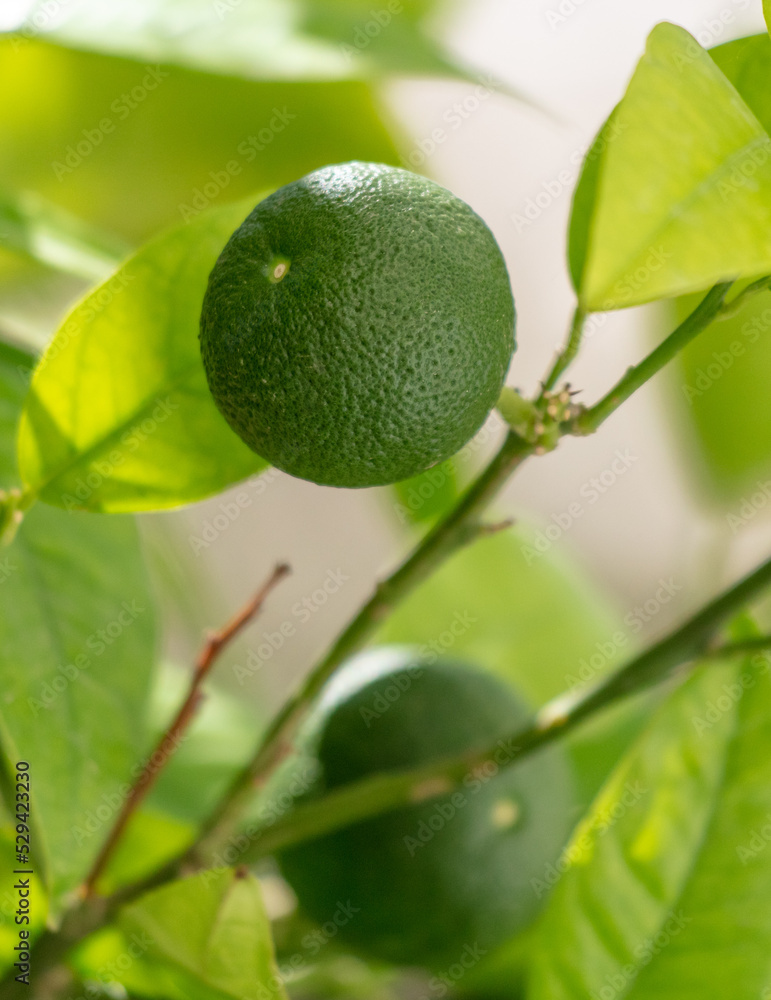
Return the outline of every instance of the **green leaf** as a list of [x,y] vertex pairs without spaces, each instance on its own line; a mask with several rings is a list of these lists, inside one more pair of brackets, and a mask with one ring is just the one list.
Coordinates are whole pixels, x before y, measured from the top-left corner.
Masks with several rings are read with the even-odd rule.
[[436,3],[425,0],[384,0],[374,8],[369,0],[253,0],[249,4],[234,0],[188,0],[184,5],[172,0],[139,0],[111,3],[107,8],[97,0],[74,0],[51,13],[44,0],[36,0],[19,29],[19,42],[40,32],[57,43],[155,62],[163,62],[255,79],[318,80],[364,78],[388,73],[461,75],[461,70],[431,37],[423,24]]
[[[737,314],[712,325],[680,353],[676,361],[676,376],[669,383],[679,417],[688,425],[687,455],[707,489],[723,503],[741,500],[759,490],[758,482],[771,474],[771,419],[767,389],[771,375],[771,339],[766,335],[771,322],[771,298],[764,294],[750,298]],[[771,39],[766,33],[739,39],[710,50],[710,54],[768,132],[771,127]],[[668,309],[665,321],[668,329],[684,318],[695,306],[700,296],[687,296],[675,301],[673,315]],[[729,526],[738,531],[746,512],[752,514],[753,509],[741,503],[729,512]]]
[[771,31],[771,0],[763,0],[763,10],[766,23],[769,28],[769,31]]
[[705,666],[672,695],[608,783],[563,856],[570,860],[565,874],[544,872],[544,882],[559,880],[539,930],[529,1000],[583,1000],[587,997],[623,997],[632,1000],[699,1000],[706,996],[762,997],[771,986],[768,957],[771,950],[771,849],[760,831],[767,828],[771,797],[768,745],[771,740],[771,685],[766,657],[758,656],[751,661]]
[[[771,409],[768,404],[768,388],[771,377],[771,296],[766,292],[748,299],[736,314],[713,324],[680,353],[669,385],[678,416],[689,426],[684,450],[698,477],[720,503],[738,504],[727,512],[729,526],[735,534],[756,511],[747,498],[759,492],[762,507],[769,502],[763,494],[763,483],[771,474]],[[667,321],[674,324],[694,307],[699,296],[678,298],[674,309],[667,311]]]
[[155,872],[190,846],[195,837],[196,827],[157,811],[148,806],[143,806],[132,816],[107,864],[105,871],[98,881],[97,891],[101,894],[108,895],[127,885],[138,882]]
[[269,922],[264,909],[259,882],[251,875],[226,869],[219,871],[207,871],[156,890],[121,912],[120,925],[126,933],[140,934],[149,942],[148,955],[172,965],[196,977],[203,984],[234,1000],[260,1000],[269,994],[283,999],[286,995],[278,978]]
[[740,95],[767,132],[771,132],[771,89],[768,85],[769,75],[771,71],[771,38],[765,33],[741,38],[710,49],[710,56],[736,89]]
[[[4,138],[0,182],[5,190],[32,190],[79,218],[138,247],[162,229],[194,217],[205,208],[244,198],[253,192],[279,186],[321,166],[354,159],[396,163],[399,157],[381,118],[380,106],[368,85],[358,82],[298,83],[283,81],[259,82],[163,65],[158,66],[59,47],[34,37],[19,43],[18,39],[0,36],[0,132]],[[100,18],[112,16],[113,5],[101,6]],[[41,80],[59,80],[55,90],[41,84]]]
[[[535,549],[535,533],[521,526],[478,541],[457,553],[396,609],[375,637],[377,642],[421,644],[427,655],[467,658],[513,682],[532,704],[538,705],[569,687],[581,670],[580,661],[596,653],[595,644],[608,639],[619,629],[619,622],[579,573],[554,549],[542,554]],[[633,649],[633,641],[625,634],[624,644],[612,650],[601,667],[606,670]]]
[[771,139],[705,50],[684,29],[662,22],[650,34],[647,47],[624,96],[613,115],[613,133],[608,136],[600,160],[585,171],[576,198],[570,245],[571,269],[581,304],[588,311],[617,309],[701,289],[719,281],[771,272]]
[[397,483],[391,488],[393,493],[393,510],[400,524],[422,524],[436,520],[448,511],[458,499],[462,490],[458,480],[460,458],[456,455],[437,466],[407,480]]
[[219,207],[152,241],[74,309],[61,326],[35,372],[21,420],[19,438],[20,469],[26,485],[48,503],[66,508],[113,512],[170,507],[200,499],[257,472],[267,464],[243,444],[216,409],[207,385],[198,343],[199,313],[208,275],[225,241],[258,199],[254,197],[247,202]]
[[102,280],[112,272],[120,259],[128,253],[128,247],[120,241],[109,237],[31,192],[16,194],[0,193],[0,247],[20,253],[49,267],[92,281]]
[[[259,707],[218,688],[209,681],[205,698],[183,742],[168,765],[160,775],[149,796],[147,803],[168,816],[193,824],[201,823],[216,806],[230,781],[252,753],[263,724]],[[168,663],[157,676],[150,714],[151,724],[159,738],[185,697],[190,683],[190,669],[172,668]]]
[[13,544],[4,550],[0,631],[0,739],[6,764],[29,760],[32,789],[33,859],[46,871],[56,911],[63,896],[80,883],[102,841],[132,779],[132,768],[145,744],[144,718],[154,654],[154,616],[135,526],[131,520],[92,518],[39,506],[27,514]]
[[23,401],[35,362],[32,356],[19,348],[0,342],[0,490],[18,486],[19,482],[16,459],[16,435],[19,416]]
[[[527,528],[519,527],[478,541],[455,555],[396,609],[375,637],[378,642],[417,645],[428,658],[442,656],[468,660],[510,681],[534,707],[565,690],[596,678],[634,651],[635,641],[632,631],[618,620],[584,578],[554,549],[542,553],[536,548],[539,536]],[[627,743],[637,724],[633,713],[626,709],[584,729],[571,743],[584,802],[590,800]]]

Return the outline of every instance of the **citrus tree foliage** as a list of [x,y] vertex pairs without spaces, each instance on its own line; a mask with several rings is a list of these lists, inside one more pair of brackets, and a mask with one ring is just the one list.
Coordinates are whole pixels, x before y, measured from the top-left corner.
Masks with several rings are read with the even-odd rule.
[[[545,533],[525,524],[485,539],[478,515],[520,462],[552,449],[563,434],[591,432],[640,385],[676,356],[668,389],[698,481],[737,526],[771,497],[770,300],[764,289],[771,279],[771,40],[765,33],[706,50],[676,24],[659,23],[586,158],[573,197],[566,258],[576,298],[575,337],[535,399],[501,396],[507,436],[501,450],[466,493],[478,457],[476,445],[382,493],[405,534],[425,532],[413,555],[386,580],[274,722],[220,691],[191,729],[169,727],[189,681],[168,665],[159,633],[171,578],[143,515],[196,502],[263,472],[269,463],[234,435],[210,396],[199,348],[199,319],[208,277],[230,234],[268,192],[324,165],[355,159],[395,165],[404,142],[382,112],[374,84],[397,73],[470,77],[437,40],[435,3],[316,2],[68,2],[34,2],[0,39],[0,298],[19,284],[51,302],[32,324],[0,306],[0,850],[4,872],[33,861],[31,922],[17,925],[7,905],[0,909],[2,996],[90,995],[202,1000],[414,995],[416,978],[433,997],[455,988],[490,997],[568,1000],[771,996],[771,764],[771,693],[762,615],[740,614],[763,587],[767,566],[649,651],[577,568],[539,543]],[[412,849],[443,854],[464,829],[463,870],[442,863],[408,902],[428,940],[449,913],[432,914],[432,877],[461,910],[480,894],[475,869],[524,817],[514,796],[495,795],[497,771],[547,738],[561,740],[558,797],[542,759],[517,761],[523,788],[559,812],[546,857],[521,889],[527,921],[490,952],[476,939],[408,974],[382,958],[406,953],[420,966],[419,932],[406,950],[384,935],[376,908],[356,926],[357,900],[297,911],[275,859],[319,856],[317,884],[373,885],[371,866],[395,864],[393,885],[410,886],[410,853],[396,835],[357,854],[357,829],[395,829],[392,816],[420,817]],[[474,745],[431,753],[427,726],[409,734],[420,751],[404,761],[398,727],[384,756],[339,785],[303,714],[352,695],[336,668],[367,643],[397,645],[433,666],[450,653],[514,688],[532,725],[497,759],[463,699],[452,735],[468,731]],[[587,314],[664,301],[677,330],[593,408],[579,408],[559,383]],[[352,741],[366,759],[368,730],[400,700],[399,685],[379,688]],[[15,965],[20,925],[33,955],[30,989]],[[152,794],[134,808],[138,785],[168,765]],[[507,926],[492,910],[480,913],[480,927]],[[707,645],[725,641],[743,652],[717,656]],[[602,683],[607,685],[580,701],[578,682]],[[369,926],[380,936],[374,960],[366,947]],[[475,821],[444,828],[465,808]],[[342,853],[324,854],[324,843],[353,844]],[[194,588],[184,566],[180,591]]]

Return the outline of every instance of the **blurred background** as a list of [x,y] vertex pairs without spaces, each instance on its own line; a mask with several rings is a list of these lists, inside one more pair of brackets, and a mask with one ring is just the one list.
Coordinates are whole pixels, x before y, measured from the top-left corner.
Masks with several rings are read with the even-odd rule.
[[[518,343],[508,382],[532,394],[565,335],[574,303],[564,253],[571,198],[584,152],[628,82],[652,25],[666,18],[688,28],[705,47],[764,30],[760,0],[556,0],[447,2],[252,0],[34,3],[2,0],[0,29],[25,28],[0,40],[0,326],[7,339],[42,348],[71,304],[134,246],[212,206],[288,182],[321,165],[355,158],[397,163],[431,176],[468,202],[493,229],[507,260],[518,311]],[[419,605],[405,611],[386,637],[438,639],[444,620],[473,606],[488,624],[455,644],[484,661],[518,656],[533,701],[568,686],[579,671],[606,669],[646,634],[658,634],[767,552],[771,542],[769,416],[767,401],[771,348],[762,346],[710,380],[709,393],[688,391],[730,332],[724,323],[704,337],[684,360],[648,385],[591,439],[563,441],[554,453],[529,464],[500,497],[495,515],[514,517],[521,526],[502,549],[488,542],[436,585],[446,598],[434,617]],[[322,488],[272,472],[200,504],[139,517],[166,618],[166,655],[177,664],[191,663],[204,626],[219,624],[240,606],[277,561],[289,561],[294,575],[275,593],[261,620],[225,656],[217,679],[241,700],[269,708],[312,663],[364,599],[492,450],[503,430],[494,418],[446,476],[390,489],[347,491]],[[586,402],[594,400],[672,326],[677,307],[636,309],[593,317],[570,381]],[[549,615],[557,620],[552,646],[527,645],[526,638]],[[494,652],[493,620],[510,630]],[[284,622],[292,623],[291,635],[276,639]]]

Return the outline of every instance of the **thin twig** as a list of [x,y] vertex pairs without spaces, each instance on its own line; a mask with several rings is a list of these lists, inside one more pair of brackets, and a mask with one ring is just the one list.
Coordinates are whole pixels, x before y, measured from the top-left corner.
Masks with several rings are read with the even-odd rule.
[[97,882],[103,873],[119,842],[131,817],[152,788],[163,769],[176,751],[202,700],[202,685],[221,651],[258,614],[271,591],[290,571],[286,564],[280,564],[251,600],[228,622],[220,629],[208,635],[195,666],[188,693],[175,717],[161,737],[152,753],[146,758],[142,770],[131,789],[114,824],[83,885],[82,893],[86,898],[93,893]]
[[567,341],[564,348],[557,356],[550,371],[542,383],[542,394],[551,391],[557,383],[561,375],[565,372],[577,355],[581,342],[586,314],[581,307],[577,305],[573,315]]

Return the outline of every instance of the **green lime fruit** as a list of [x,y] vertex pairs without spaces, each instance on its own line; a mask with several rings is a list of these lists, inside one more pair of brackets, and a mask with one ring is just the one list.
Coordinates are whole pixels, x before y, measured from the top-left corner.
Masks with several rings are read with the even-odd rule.
[[484,766],[470,771],[455,790],[321,836],[283,851],[278,860],[305,913],[320,924],[328,923],[342,901],[351,915],[339,928],[339,938],[364,953],[391,963],[441,968],[459,960],[466,947],[487,953],[528,925],[543,903],[549,874],[567,840],[574,817],[573,775],[562,747],[549,747],[507,769],[514,750],[509,739],[530,713],[510,687],[492,675],[460,663],[444,661],[423,665],[409,648],[384,647],[355,658],[329,683],[310,719],[301,742],[306,758],[315,762],[315,775],[301,800],[387,770],[414,767],[435,758],[499,745]]
[[419,473],[457,452],[477,431],[498,399],[514,347],[515,310],[506,265],[492,233],[470,207],[443,187],[423,177],[385,165],[355,162],[322,168],[282,188],[258,204],[231,237],[211,272],[201,314],[200,347],[212,396],[229,424],[253,450],[282,470],[300,478],[338,487],[366,487],[397,482]]

